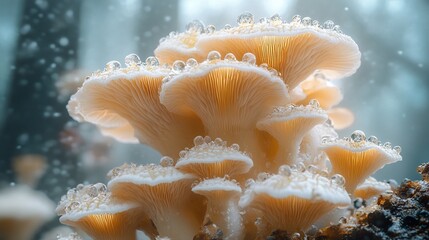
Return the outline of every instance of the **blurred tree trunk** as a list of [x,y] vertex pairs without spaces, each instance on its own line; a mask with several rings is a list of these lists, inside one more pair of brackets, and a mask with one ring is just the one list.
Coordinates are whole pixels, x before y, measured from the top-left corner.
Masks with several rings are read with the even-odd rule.
[[51,161],[58,158],[62,163],[67,160],[63,156],[59,142],[59,133],[69,118],[64,105],[58,102],[55,82],[61,74],[75,68],[78,37],[80,0],[49,1],[45,0],[25,0],[22,11],[22,18],[18,29],[19,33],[14,68],[11,77],[10,93],[7,102],[5,123],[0,131],[1,136],[0,164],[1,174],[7,173],[0,178],[13,182],[13,174],[11,170],[11,160],[14,156],[25,153],[36,153],[44,155]]

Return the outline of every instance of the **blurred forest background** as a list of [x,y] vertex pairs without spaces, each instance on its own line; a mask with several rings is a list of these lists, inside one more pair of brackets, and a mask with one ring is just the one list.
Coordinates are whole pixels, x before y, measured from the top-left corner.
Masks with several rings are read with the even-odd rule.
[[[313,18],[323,22],[329,19],[340,25],[343,32],[354,38],[362,53],[362,64],[356,75],[336,82],[342,86],[344,99],[340,106],[350,108],[355,114],[355,122],[350,128],[340,131],[340,136],[348,136],[354,129],[360,129],[369,135],[376,135],[382,142],[389,141],[402,147],[403,162],[387,166],[375,175],[380,180],[393,178],[399,181],[406,177],[414,179],[418,177],[414,170],[418,164],[429,161],[429,0],[408,0],[321,0],[317,1],[305,0],[236,0],[199,1],[195,0],[161,1],[157,0],[0,0],[0,114],[0,189],[14,184],[16,180],[13,168],[13,160],[24,154],[28,157],[43,158],[47,165],[45,174],[35,187],[46,194],[55,202],[70,188],[81,182],[106,182],[105,175],[109,169],[124,162],[146,163],[159,161],[159,154],[143,145],[124,145],[102,136],[92,126],[75,123],[68,115],[65,106],[76,85],[77,80],[104,66],[110,60],[121,60],[129,53],[136,53],[143,59],[152,54],[160,39],[172,31],[183,31],[186,24],[196,18],[220,28],[226,24],[235,23],[237,16],[244,11],[250,11],[258,18],[271,16],[276,13],[289,20],[296,14]],[[43,228],[42,232],[56,225],[59,220],[55,219]]]

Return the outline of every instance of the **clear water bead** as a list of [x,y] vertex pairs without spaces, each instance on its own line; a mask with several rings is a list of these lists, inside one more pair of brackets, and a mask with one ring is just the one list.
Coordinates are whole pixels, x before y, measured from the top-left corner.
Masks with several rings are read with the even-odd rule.
[[280,175],[287,176],[287,177],[291,176],[292,172],[291,168],[287,165],[282,165],[281,167],[280,165],[278,172]]
[[302,20],[302,24],[306,26],[310,26],[312,23],[312,19],[309,17],[304,17]]
[[210,136],[206,136],[205,135],[204,140],[206,143],[210,143],[212,141]]
[[264,24],[269,23],[269,19],[265,17],[259,19],[259,23]]
[[214,33],[216,29],[217,28],[213,25],[208,25],[206,29],[206,32],[212,34],[210,33]]
[[173,72],[177,74],[182,72],[185,68],[186,65],[184,64],[186,63],[180,60],[176,60],[173,64],[172,71],[173,69]]
[[109,71],[113,71],[117,70],[121,68],[121,66],[120,62],[116,61],[109,61],[111,62],[106,63],[105,70],[111,72]]
[[339,25],[335,25],[333,28],[334,31],[338,33],[342,33],[341,29]]
[[179,152],[179,157],[181,158],[185,158],[187,153],[187,151],[185,150],[183,150]]
[[400,154],[402,149],[401,148],[400,146],[396,146],[392,148],[394,149],[392,150],[396,151],[397,154]]
[[125,65],[128,67],[134,66],[138,66],[142,63],[138,55],[133,53],[134,54],[130,54],[125,57]]
[[186,63],[186,66],[190,68],[194,68],[198,66],[198,64],[197,60],[193,58],[189,58]]
[[93,185],[95,186],[93,187],[97,187],[96,188],[99,193],[103,193],[107,192],[107,186],[105,184],[101,183],[97,183]]
[[221,56],[221,54],[217,51],[212,51],[210,52],[209,52],[207,56],[207,60],[210,61],[220,60]]
[[335,25],[333,21],[332,20],[328,20],[324,22],[323,27],[326,29],[333,29],[334,25]]
[[253,24],[254,22],[254,17],[252,13],[248,12],[245,12],[240,15],[239,15],[237,19],[237,23],[240,25]]
[[172,78],[172,76],[167,76],[163,78],[162,83],[163,84],[165,84],[169,82]]
[[201,33],[205,31],[204,30],[205,27],[203,22],[199,20],[193,20],[193,21],[187,24],[186,27],[186,31],[189,32]]
[[255,64],[256,62],[256,58],[254,54],[249,52],[247,53],[245,53],[242,58],[242,61],[245,62],[246,62],[250,64]]
[[234,54],[232,53],[227,53],[224,58],[224,60],[231,61],[236,61],[236,58]]
[[321,139],[321,143],[324,144],[329,143],[331,138],[330,136],[323,136]]
[[389,142],[385,142],[383,145],[383,147],[388,148],[386,149],[391,149],[392,148],[392,144]]
[[301,16],[299,15],[295,15],[294,17],[293,15],[292,22],[295,23],[301,23]]
[[319,102],[317,102],[319,101],[315,99],[311,99],[309,102],[309,105],[315,108],[319,108],[320,106]]
[[319,21],[315,20],[312,21],[312,26],[316,27],[320,27],[320,25]]
[[265,172],[262,172],[257,175],[257,180],[260,181],[264,181],[269,178],[269,174]]
[[229,24],[226,24],[224,27],[225,30],[228,30],[232,28],[233,27]]
[[355,130],[351,135],[351,140],[354,142],[358,143],[366,140],[366,137],[364,132],[360,130]]
[[336,174],[331,177],[332,181],[333,181],[340,186],[344,186],[345,182],[345,180],[343,176],[338,174]]
[[271,15],[270,22],[272,24],[281,24],[282,22],[282,18],[278,15],[280,14],[276,14],[272,16]]
[[165,156],[161,158],[160,161],[160,165],[163,167],[170,167],[174,166],[174,161],[171,157]]
[[200,136],[198,136],[194,138],[194,142],[193,140],[195,146],[197,146],[201,145],[205,143],[204,137]]
[[157,58],[153,56],[148,57],[145,61],[146,65],[149,66],[156,67],[154,66],[159,66],[159,62]]
[[370,136],[368,139],[369,142],[376,144],[378,144],[378,138],[375,136]]
[[239,151],[240,149],[239,145],[235,143],[231,145],[231,148],[236,151]]

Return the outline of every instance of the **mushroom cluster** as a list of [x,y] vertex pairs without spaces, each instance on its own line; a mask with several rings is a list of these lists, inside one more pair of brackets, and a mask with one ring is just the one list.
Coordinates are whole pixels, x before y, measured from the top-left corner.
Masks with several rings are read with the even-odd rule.
[[360,53],[357,44],[330,20],[322,24],[308,17],[295,16],[291,22],[286,22],[277,15],[255,22],[252,14],[246,12],[238,17],[237,26],[227,25],[218,31],[213,25],[204,26],[199,20],[191,22],[183,33],[173,32],[161,40],[154,54],[142,62],[135,53],[125,57],[125,68],[117,61],[108,62],[104,70],[92,73],[68,102],[68,111],[76,121],[96,124],[103,134],[124,142],[138,142],[151,146],[163,156],[159,164],[138,165],[128,164],[110,170],[107,188],[101,184],[80,186],[69,191],[59,204],[60,221],[85,232],[95,239],[136,239],[136,230],[143,231],[150,239],[200,239],[204,234],[223,239],[263,239],[279,231],[291,237],[303,237],[317,226],[322,227],[338,221],[342,214],[348,214],[354,199],[369,199],[388,190],[389,186],[378,182],[369,176],[385,165],[401,160],[400,147],[393,147],[388,142],[383,144],[374,136],[368,137],[360,130],[354,131],[350,137],[340,138],[335,130],[350,126],[354,117],[348,109],[334,107],[343,99],[340,90],[331,80],[347,77],[354,73],[360,65]]

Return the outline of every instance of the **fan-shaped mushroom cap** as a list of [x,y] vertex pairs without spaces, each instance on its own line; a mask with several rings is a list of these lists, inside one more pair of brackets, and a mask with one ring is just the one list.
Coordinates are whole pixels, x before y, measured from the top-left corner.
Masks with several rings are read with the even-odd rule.
[[47,196],[40,192],[35,191],[26,186],[18,186],[10,188],[4,189],[0,191],[0,235],[2,240],[26,240],[31,239],[37,230],[46,222],[54,217],[54,213],[55,205]]
[[199,36],[195,46],[202,53],[207,53],[213,50],[219,51],[222,55],[230,52],[241,57],[244,53],[251,52],[255,55],[258,64],[266,63],[280,72],[285,82],[292,89],[309,76],[316,70],[320,70],[330,79],[336,79],[348,76],[354,73],[360,65],[360,53],[357,45],[350,37],[339,32],[329,26],[324,29],[318,26],[306,25],[300,22],[296,21],[289,23],[285,23],[278,16],[274,19],[263,22],[255,23],[251,20],[244,23],[240,22],[238,26],[226,29],[225,28],[211,33],[204,33]]
[[368,177],[362,184],[358,185],[353,194],[355,198],[361,198],[365,200],[367,200],[373,197],[375,197],[389,190],[391,190],[391,186],[387,183],[378,181],[374,178],[372,177]]
[[392,149],[390,143],[385,143],[384,146],[378,145],[379,141],[375,137],[371,137],[366,140],[365,134],[361,131],[358,130],[352,133],[351,138],[341,139],[324,139],[322,148],[328,156],[332,165],[332,172],[340,174],[346,179],[346,188],[349,193],[353,193],[356,187],[372,174],[378,170],[384,167],[384,165],[402,160],[402,159],[397,148]]
[[82,230],[94,239],[110,239],[114,240],[125,239],[136,239],[136,232],[137,228],[147,221],[147,217],[140,211],[136,211],[137,206],[132,204],[117,204],[112,201],[111,193],[107,192],[104,184],[99,183],[92,185],[78,185],[77,188],[69,190],[67,194],[62,199],[57,208],[57,213],[61,215],[60,220],[62,223],[76,228]]
[[274,137],[278,141],[279,147],[278,153],[274,162],[275,162],[274,166],[276,170],[280,165],[287,164],[292,164],[296,163],[299,147],[305,134],[313,127],[326,121],[327,117],[326,113],[321,109],[316,101],[312,101],[308,106],[299,106],[289,105],[285,107],[275,107],[273,112],[257,124],[258,129],[266,131]]
[[309,103],[312,99],[316,99],[319,103],[321,108],[325,109],[329,109],[333,106],[338,104],[342,100],[343,96],[339,88],[330,81],[325,79],[325,78],[320,76],[321,74],[319,73],[314,75],[302,82],[299,85],[306,96],[303,100],[297,102],[297,104],[301,104],[305,105]]
[[247,62],[236,61],[225,55],[225,60],[219,60],[220,56],[215,51],[208,55],[208,60],[196,66],[184,69],[163,84],[160,96],[161,102],[172,112],[187,116],[196,114],[202,121],[209,135],[213,138],[219,137],[226,141],[239,144],[241,148],[256,158],[261,153],[258,141],[258,132],[256,128],[256,122],[268,114],[275,105],[283,105],[288,102],[288,93],[285,85],[276,74]]
[[290,233],[304,231],[308,228],[319,218],[333,209],[340,206],[348,206],[351,201],[341,182],[335,179],[331,180],[310,171],[301,171],[284,165],[279,168],[279,174],[268,176],[264,179],[259,180],[249,186],[241,198],[239,204],[243,208],[254,208],[263,212],[263,218],[270,226],[271,230],[284,230]]
[[214,178],[210,179],[204,180],[192,188],[192,191],[198,194],[205,196],[208,200],[206,218],[208,218],[222,230],[224,238],[234,240],[242,239],[243,235],[243,229],[242,220],[240,215],[240,211],[238,207],[238,203],[241,193],[241,189],[237,182],[228,180],[224,178]]
[[233,176],[248,172],[253,165],[253,161],[247,154],[240,152],[238,144],[233,144],[228,148],[227,143],[218,138],[213,141],[211,141],[210,137],[205,137],[197,136],[194,140],[195,146],[188,150],[181,151],[180,158],[174,166],[181,171],[195,175],[201,178],[206,178],[223,177],[227,175],[232,177]]
[[125,68],[110,68],[101,73],[97,73],[87,79],[77,93],[72,96],[68,106],[68,110],[71,116],[78,121],[86,121],[97,125],[101,130],[105,134],[126,142],[135,142],[137,138],[141,143],[145,143],[159,151],[162,155],[176,156],[180,150],[189,145],[195,136],[203,134],[203,128],[198,118],[179,116],[169,112],[159,101],[159,89],[163,79],[171,69],[157,66],[157,59],[152,57],[147,59],[148,65],[142,66],[135,64]]
[[38,181],[43,175],[45,172],[47,167],[46,164],[46,160],[44,156],[37,154],[25,154],[17,156],[13,160],[13,168],[15,173],[17,177],[18,182],[25,184],[31,187],[37,186]]
[[328,110],[328,114],[329,118],[332,122],[333,127],[336,129],[343,129],[349,127],[354,121],[354,115],[349,109],[343,108],[333,108]]
[[173,237],[176,239],[191,239],[198,231],[203,219],[204,211],[202,204],[202,199],[191,191],[191,185],[195,178],[193,175],[182,173],[171,166],[164,167],[157,165],[152,164],[148,165],[125,165],[121,167],[113,169],[109,174],[112,179],[109,181],[108,186],[112,193],[112,195],[118,202],[138,204],[154,223],[161,237]]

